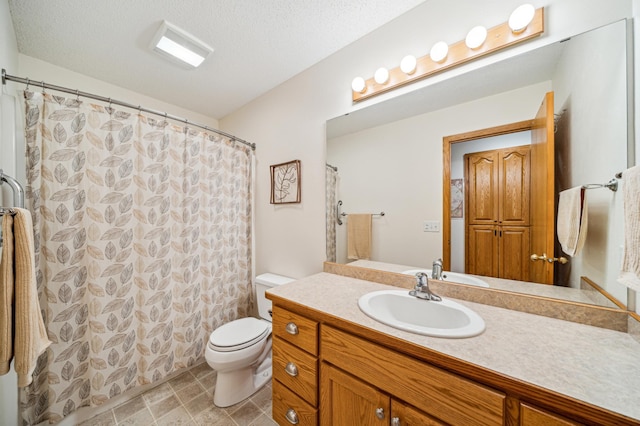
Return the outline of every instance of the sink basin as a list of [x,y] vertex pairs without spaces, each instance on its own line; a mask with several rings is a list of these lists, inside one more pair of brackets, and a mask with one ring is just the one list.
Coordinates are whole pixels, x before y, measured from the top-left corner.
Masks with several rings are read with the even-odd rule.
[[[483,280],[466,274],[460,273],[444,271],[443,274],[443,280],[456,283],[471,285],[482,287],[489,287],[489,284]],[[410,275],[414,275],[419,272],[423,272],[427,274],[430,279],[431,275],[431,269],[412,269],[401,272],[404,274]]]
[[427,336],[451,338],[460,338],[471,337],[481,334],[485,328],[484,320],[472,310],[460,304],[444,298],[440,301],[429,301],[417,298],[409,295],[409,290],[386,290],[368,293],[359,298],[358,305],[363,312],[370,317],[380,322],[395,328]]

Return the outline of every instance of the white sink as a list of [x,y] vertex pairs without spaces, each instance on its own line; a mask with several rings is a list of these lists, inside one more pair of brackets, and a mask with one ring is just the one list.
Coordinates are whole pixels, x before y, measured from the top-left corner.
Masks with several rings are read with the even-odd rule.
[[440,301],[428,301],[409,295],[409,290],[385,290],[368,293],[359,298],[358,305],[363,312],[370,317],[380,322],[395,328],[423,335],[450,338],[460,338],[471,337],[481,334],[485,328],[484,320],[472,310],[460,304],[444,298]]
[[[478,278],[465,274],[445,271],[443,274],[443,281],[447,281],[457,283],[471,285],[482,287],[489,287],[489,284],[482,280]],[[411,275],[415,275],[416,273],[423,272],[427,274],[430,279],[431,277],[432,269],[412,269],[401,272],[404,274]]]

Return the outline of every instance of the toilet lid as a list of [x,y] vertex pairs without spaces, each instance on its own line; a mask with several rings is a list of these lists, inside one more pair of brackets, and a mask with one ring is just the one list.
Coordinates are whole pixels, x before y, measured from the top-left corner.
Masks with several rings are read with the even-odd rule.
[[209,345],[213,350],[224,352],[239,350],[245,348],[254,344],[261,340],[270,333],[270,323],[253,317],[248,317],[232,321],[219,327],[210,334]]

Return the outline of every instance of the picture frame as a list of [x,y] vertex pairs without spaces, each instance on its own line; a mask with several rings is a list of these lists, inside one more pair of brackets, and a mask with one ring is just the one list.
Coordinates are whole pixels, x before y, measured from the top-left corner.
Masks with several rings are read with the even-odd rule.
[[270,204],[289,204],[301,202],[301,163],[299,159],[287,162],[273,165],[270,166],[271,176],[271,193]]
[[464,196],[463,179],[451,179],[451,218],[463,218],[464,206]]

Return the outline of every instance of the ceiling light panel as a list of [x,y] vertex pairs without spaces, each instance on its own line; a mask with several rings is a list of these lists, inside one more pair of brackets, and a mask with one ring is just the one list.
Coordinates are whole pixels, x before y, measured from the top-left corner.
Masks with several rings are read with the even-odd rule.
[[197,67],[215,50],[197,38],[167,21],[163,21],[159,29],[153,39],[151,45],[151,49],[159,54],[175,63],[189,68],[193,68]]

